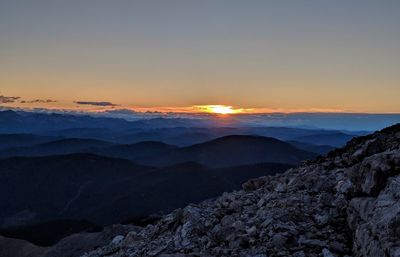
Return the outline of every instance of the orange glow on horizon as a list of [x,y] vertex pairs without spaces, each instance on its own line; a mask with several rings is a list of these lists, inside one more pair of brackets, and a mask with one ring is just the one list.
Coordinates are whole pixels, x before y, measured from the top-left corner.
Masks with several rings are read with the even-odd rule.
[[198,114],[221,115],[225,116],[232,115],[260,114],[279,113],[344,113],[348,112],[355,113],[360,113],[360,112],[331,108],[300,108],[296,109],[276,108],[264,108],[260,107],[252,108],[237,107],[230,105],[214,104],[210,104],[186,106],[171,106],[167,107],[163,106],[151,106],[147,107],[141,106],[118,104],[111,106],[80,105],[70,101],[56,101],[49,103],[23,103],[19,100],[12,103],[6,103],[0,104],[0,106],[27,110],[44,109],[56,111],[97,112],[102,112],[123,110],[127,110],[139,113],[154,113],[167,114],[171,113],[182,114],[191,114],[195,115]]
[[198,106],[194,106],[201,112],[211,113],[218,114],[226,115],[229,114],[233,114],[242,113],[243,111],[243,109],[236,109],[231,106],[221,105],[202,105]]

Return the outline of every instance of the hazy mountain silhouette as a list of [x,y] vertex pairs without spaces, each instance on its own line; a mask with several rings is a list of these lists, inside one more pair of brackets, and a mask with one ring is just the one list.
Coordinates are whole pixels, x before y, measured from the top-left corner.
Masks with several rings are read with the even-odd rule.
[[[94,117],[87,115],[53,114],[18,111],[0,111],[0,133],[7,134],[25,133],[36,134],[43,136],[51,136],[73,138],[83,138],[103,140],[121,144],[130,144],[145,141],[158,141],[169,144],[180,146],[187,146],[200,143],[220,137],[231,135],[256,135],[276,138],[284,141],[291,140],[306,142],[295,138],[306,136],[334,134],[339,132],[334,130],[312,129],[280,127],[262,127],[244,126],[236,127],[232,123],[233,127],[225,127],[221,124],[205,120],[201,120],[177,118],[166,118],[145,119],[134,121],[128,121],[123,119],[115,118]],[[355,135],[361,135],[366,132],[352,132],[344,134]],[[338,145],[335,141],[333,147]]]
[[333,150],[336,149],[334,146],[326,145],[317,145],[309,143],[301,142],[292,140],[290,141],[286,141],[295,147],[299,149],[304,150],[310,152],[316,153],[322,155],[324,155]]
[[119,131],[138,128],[146,129],[163,128],[172,128],[182,126],[192,127],[201,125],[206,126],[210,125],[208,121],[203,120],[176,118],[167,119],[163,118],[144,119],[135,121],[128,121],[120,118],[98,117],[86,115],[80,115],[49,113],[43,113],[6,110],[8,111],[0,111],[0,122],[2,125],[0,128],[0,133],[43,133],[60,130],[87,128],[91,129],[96,128],[111,129],[109,130]]
[[38,132],[42,133],[46,131],[67,129],[74,128],[105,128],[119,130],[126,128],[126,129],[141,125],[136,123],[126,121],[122,119],[108,118],[101,118],[88,116],[84,116],[60,114],[50,113],[52,114],[42,113],[19,112],[11,111],[0,111],[0,122],[2,125],[0,128],[0,133],[33,133]]
[[115,138],[115,142],[136,143],[146,141],[157,141],[169,144],[180,146],[188,146],[194,144],[200,143],[214,139],[218,137],[211,129],[203,128],[183,128],[178,127],[174,128],[150,129],[146,130],[131,132],[125,131]]
[[297,137],[293,140],[297,141],[317,145],[328,145],[336,147],[340,147],[345,145],[348,141],[355,137],[355,135],[351,135],[339,132],[334,132],[336,133],[320,134],[316,134],[298,137]]
[[105,156],[127,159],[143,165],[154,165],[159,167],[172,165],[185,162],[196,162],[203,165],[216,168],[252,164],[266,162],[282,163],[295,165],[300,163],[301,161],[315,157],[316,153],[301,150],[288,143],[272,138],[257,136],[228,136],[186,147],[178,147],[158,142],[147,141],[134,144],[122,145],[118,145],[104,141],[89,139],[64,139],[37,145],[26,147],[6,149],[0,151],[0,157],[4,158],[14,156],[42,156],[58,154],[85,153],[92,153]]
[[128,159],[137,163],[153,164],[156,159],[165,154],[167,154],[173,150],[177,149],[177,146],[169,145],[164,143],[151,141],[145,141],[134,144],[119,145],[93,150],[97,154],[119,158]]
[[37,144],[39,144],[58,140],[61,138],[58,136],[42,136],[31,134],[0,134],[0,149],[12,148],[21,147],[31,146]]
[[[66,138],[73,138],[94,139],[106,141],[116,142],[117,137],[123,133],[123,131],[117,131],[112,129],[104,128],[87,128],[84,127],[80,128],[75,128],[56,130],[47,131],[39,132],[39,134],[47,135],[52,136],[60,136]],[[140,129],[137,130],[140,131]]]
[[89,153],[94,152],[94,149],[109,147],[115,144],[107,142],[98,140],[90,139],[82,139],[68,138],[31,146],[27,147],[13,148],[2,150],[0,152],[0,157],[23,156],[35,156],[58,155],[74,153]]
[[192,161],[210,167],[223,167],[253,164],[263,162],[270,162],[292,164],[298,164],[303,160],[309,159],[315,157],[315,153],[308,152],[298,149],[287,143],[274,138],[255,136],[246,136],[234,135],[220,138],[200,144],[194,145],[187,147],[176,149],[167,155],[161,156],[155,164],[160,165],[170,165],[176,163]]

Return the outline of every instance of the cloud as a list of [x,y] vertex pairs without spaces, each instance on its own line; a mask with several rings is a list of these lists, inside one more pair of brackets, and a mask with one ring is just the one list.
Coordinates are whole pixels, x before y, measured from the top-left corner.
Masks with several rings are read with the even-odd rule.
[[95,106],[108,107],[112,107],[119,106],[110,102],[101,102],[85,101],[75,101],[77,102],[73,102],[79,105],[90,105]]
[[0,95],[0,103],[13,103],[19,99],[21,98],[19,97],[13,97]]
[[21,101],[21,103],[53,103],[57,102],[56,100],[46,99],[36,99],[34,100],[27,101],[25,100]]

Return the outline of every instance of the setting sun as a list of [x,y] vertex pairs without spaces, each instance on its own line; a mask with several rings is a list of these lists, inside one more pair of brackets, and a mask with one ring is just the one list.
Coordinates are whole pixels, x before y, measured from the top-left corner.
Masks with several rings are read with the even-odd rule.
[[196,106],[197,108],[203,112],[205,112],[217,114],[232,114],[241,113],[242,111],[242,109],[235,109],[231,106],[219,105],[203,105],[201,106]]

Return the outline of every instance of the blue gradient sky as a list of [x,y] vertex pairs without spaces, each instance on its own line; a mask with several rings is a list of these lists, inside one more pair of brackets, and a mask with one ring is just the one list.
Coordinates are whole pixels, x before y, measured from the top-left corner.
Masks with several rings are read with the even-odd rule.
[[106,101],[124,107],[135,106],[148,107],[152,106],[179,107],[208,104],[221,104],[232,105],[238,108],[266,108],[284,110],[332,109],[354,112],[400,112],[400,0],[335,0],[291,0],[273,1],[201,0],[138,1],[72,0],[0,0],[0,95],[20,97],[26,101],[38,99],[52,99],[58,102],[12,103],[2,103],[12,106],[35,106],[72,107],[76,101]]

